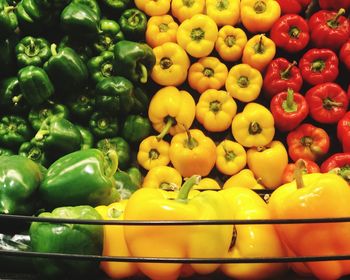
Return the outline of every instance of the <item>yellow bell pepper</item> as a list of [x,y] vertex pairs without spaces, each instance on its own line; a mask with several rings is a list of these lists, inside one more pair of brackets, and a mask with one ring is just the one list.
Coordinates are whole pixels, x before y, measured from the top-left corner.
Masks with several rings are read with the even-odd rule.
[[[124,235],[124,225],[103,225],[104,233],[103,253],[101,254],[104,256],[127,257],[132,257],[126,243]],[[121,262],[104,262],[106,261],[100,263],[100,268],[105,272],[107,276],[113,279],[117,279],[135,276],[139,272],[135,263]],[[121,201],[113,203],[107,206],[98,206],[95,208],[104,220],[124,220],[124,213],[128,200],[121,200]]]
[[188,78],[188,82],[191,88],[197,90],[200,94],[209,89],[218,89],[222,88],[225,84],[226,79],[228,74],[228,69],[226,65],[221,62],[218,58],[214,57],[202,57],[197,62],[193,63],[189,69]]
[[198,184],[193,187],[193,190],[221,190],[221,187],[217,181],[211,178],[207,177],[206,178],[202,178]]
[[218,28],[214,20],[212,20],[209,16],[202,14],[197,14],[191,18],[186,20],[181,23],[178,29],[177,34],[177,40],[178,44],[186,50],[188,54],[194,57],[199,58],[209,56],[213,50],[218,34]]
[[213,140],[205,135],[201,130],[197,129],[193,129],[180,133],[176,134],[172,139],[170,144],[169,155],[172,164],[180,173],[184,177],[188,177],[196,174],[203,176],[207,176],[213,168],[215,164],[216,158],[216,146]]
[[270,143],[273,138],[275,133],[274,120],[272,113],[268,109],[262,105],[257,103],[252,102],[245,105],[245,106],[242,112],[237,114],[233,119],[231,128],[233,136],[238,143],[245,147],[255,147],[264,146]]
[[[286,256],[283,246],[272,223],[263,225],[235,225],[234,230],[233,243],[227,253],[227,258],[244,258],[263,257],[278,258]],[[261,197],[253,191],[247,188],[235,187],[218,192],[226,199],[230,210],[227,211],[231,214],[231,219],[243,220],[258,219],[272,219],[267,205]],[[287,271],[287,265],[282,263],[261,263],[257,264],[241,263],[234,263],[230,264],[222,264],[221,271],[230,278],[239,279],[276,279],[273,277],[280,276]]]
[[217,147],[217,152],[216,167],[221,174],[229,175],[233,175],[237,173],[241,170],[246,166],[246,152],[243,146],[236,142],[229,140],[222,140]]
[[282,178],[284,170],[288,164],[288,155],[287,151],[282,142],[276,140],[265,146],[250,148],[247,152],[247,163],[250,170],[254,173],[255,177],[260,178],[262,183],[266,188],[270,189],[274,189],[278,187],[282,184]]
[[224,25],[226,26],[221,27],[218,34],[218,37],[215,43],[215,49],[223,60],[229,62],[234,62],[240,60],[242,56],[244,48],[247,42],[247,36],[245,32],[240,28],[229,25]]
[[172,0],[171,7],[171,14],[176,17],[179,21],[179,22],[183,22],[184,20],[189,19],[195,15],[204,13],[205,4],[205,0]]
[[237,111],[237,104],[233,99],[227,92],[222,90],[209,89],[202,93],[196,106],[196,118],[198,122],[202,124],[207,131],[214,132],[221,132],[227,130],[230,126],[235,115]]
[[139,149],[137,155],[137,161],[141,166],[147,170],[149,170],[157,166],[165,166],[169,164],[170,160],[169,156],[169,152],[170,144],[162,139],[158,140],[156,136],[149,136],[140,142]]
[[[224,256],[229,249],[233,227],[232,225],[196,225],[181,226],[177,225],[171,226],[140,226],[125,226],[125,238],[129,249],[133,256],[142,257],[162,257],[185,258],[220,258]],[[165,191],[159,189],[149,188],[142,188],[136,191],[129,200],[125,212],[125,220],[177,220],[181,221],[186,220],[223,220],[227,219],[231,216],[227,210],[227,204],[224,198],[217,191],[204,191],[188,200],[188,194],[191,188],[194,184],[198,184],[199,176],[191,176],[181,188],[176,199],[169,200]],[[186,265],[179,263],[143,263],[141,262],[136,264],[143,274],[152,279],[168,279],[174,280],[178,278]],[[196,273],[201,274],[209,274],[217,270],[220,265],[211,263],[209,264],[189,264],[190,268]]]
[[276,47],[274,42],[263,34],[258,34],[249,39],[243,51],[242,62],[248,64],[262,72],[273,59],[276,53]]
[[151,100],[148,111],[148,115],[154,129],[160,133],[157,137],[157,139],[162,139],[168,132],[172,135],[182,132],[191,127],[195,117],[196,104],[191,94],[184,90],[179,90],[173,86],[167,86],[169,87],[164,87],[157,91]]
[[135,0],[134,2],[137,8],[142,11],[149,16],[158,16],[167,14],[170,9],[170,4],[171,0]]
[[233,98],[237,99],[242,102],[247,103],[251,102],[258,98],[260,94],[262,88],[263,82],[263,78],[260,72],[256,69],[247,64],[239,64],[232,67],[229,72],[225,85],[226,90],[228,91]]
[[249,169],[242,169],[242,170],[225,181],[223,188],[224,189],[235,187],[239,187],[253,189],[253,190],[258,189],[266,189],[258,182],[262,181],[260,179],[256,179],[253,172]]
[[143,182],[142,187],[147,188],[157,188],[165,190],[179,190],[182,184],[182,179],[181,175],[175,168],[167,166],[159,166],[153,168],[149,170],[144,178]]
[[241,20],[244,26],[249,32],[254,33],[263,32],[267,32],[271,29],[273,25],[280,17],[281,13],[281,9],[278,1],[274,0],[241,0],[241,7],[240,5],[241,12]]
[[149,18],[147,25],[145,36],[147,44],[153,48],[161,45],[167,42],[172,42],[176,43],[176,36],[178,25],[174,20],[174,18],[170,15],[165,15],[161,16],[154,16]]
[[233,26],[237,24],[239,20],[240,16],[240,0],[206,0],[206,14],[210,17],[216,22],[218,26],[229,25]]
[[185,82],[187,78],[187,72],[190,65],[190,60],[185,50],[177,44],[172,42],[167,42],[160,46],[154,48],[153,52],[156,58],[156,63],[153,68],[151,73],[151,77],[153,81],[160,85],[165,86],[178,86]]

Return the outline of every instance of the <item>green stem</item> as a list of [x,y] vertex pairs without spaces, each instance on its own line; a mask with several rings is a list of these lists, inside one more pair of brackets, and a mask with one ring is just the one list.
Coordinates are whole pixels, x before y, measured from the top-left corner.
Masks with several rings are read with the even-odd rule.
[[320,60],[316,60],[312,62],[311,66],[311,70],[314,72],[322,72],[324,70],[325,66],[325,62],[323,60],[319,59]]
[[4,8],[4,13],[8,14],[9,13],[15,10],[17,8],[14,6],[8,6]]
[[288,79],[290,76],[290,72],[292,68],[296,65],[297,65],[297,62],[296,61],[292,61],[294,62],[290,63],[286,69],[280,73],[281,78],[284,80],[288,80]]
[[334,101],[330,98],[328,97],[323,100],[323,107],[328,110],[332,110],[334,106],[335,107],[342,107],[343,105],[343,103],[342,102],[338,102]]
[[283,101],[282,106],[285,112],[289,113],[296,112],[297,110],[297,104],[294,100],[294,92],[293,90],[289,88],[287,91],[287,97],[285,101]]
[[53,43],[53,45],[52,43],[50,48],[51,50],[52,56],[56,56],[57,54],[57,45]]
[[36,138],[34,139],[39,141],[43,139],[46,135],[50,134],[50,131],[48,130],[40,130],[36,133],[35,137]]
[[330,20],[327,21],[327,25],[331,28],[335,29],[336,28],[339,26],[339,22],[338,21],[340,16],[341,16],[346,13],[345,9],[341,8],[340,8],[336,15],[335,16],[335,17]]
[[232,35],[228,35],[225,39],[224,41],[227,46],[231,48],[233,46],[236,44],[236,37]]
[[177,200],[181,202],[187,202],[189,193],[193,187],[194,185],[198,185],[201,179],[201,176],[197,175],[194,175],[192,176],[186,180],[182,187],[181,187],[177,197]]
[[158,26],[160,32],[166,32],[170,29],[169,28],[168,24],[162,23]]
[[148,77],[148,71],[145,65],[141,64],[139,66],[141,71],[140,80],[141,83],[147,83]]
[[106,168],[106,170],[105,174],[107,177],[111,177],[114,175],[117,170],[118,166],[118,155],[116,151],[117,150],[111,149],[107,151],[106,155],[108,158],[108,168]]
[[259,53],[260,54],[264,53],[264,46],[262,41],[263,39],[264,34],[261,34],[260,37],[258,44],[255,46],[256,53]]
[[238,85],[242,88],[247,88],[249,84],[249,78],[245,76],[240,76],[237,81]]
[[185,146],[191,150],[198,146],[198,144],[197,140],[193,138],[189,130],[190,129],[184,128],[186,129],[186,133],[188,138],[186,141]]
[[168,116],[164,118],[165,120],[165,124],[161,132],[161,133],[156,136],[157,141],[160,141],[166,136],[164,135],[168,134],[171,127],[176,124],[176,119],[174,117]]
[[254,9],[257,14],[260,14],[265,12],[266,10],[266,3],[263,1],[256,1],[254,5]]

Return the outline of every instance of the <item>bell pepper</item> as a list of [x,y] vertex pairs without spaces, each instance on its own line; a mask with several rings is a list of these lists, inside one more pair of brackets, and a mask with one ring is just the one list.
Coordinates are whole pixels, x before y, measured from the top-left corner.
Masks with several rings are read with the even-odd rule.
[[265,107],[257,103],[253,102],[246,104],[242,112],[237,114],[233,119],[231,128],[233,136],[238,143],[245,147],[255,147],[264,146],[270,143],[274,137],[275,133],[274,121],[272,113]]
[[143,181],[142,186],[144,188],[153,188],[160,189],[168,191],[172,191],[179,190],[182,184],[182,177],[180,173],[175,168],[167,166],[156,166],[148,171]]
[[[295,181],[295,175],[294,177],[295,169],[297,168],[295,163],[289,163],[284,170],[282,177],[282,184],[285,184],[293,181],[294,179]],[[318,164],[313,161],[304,159],[300,159],[304,162],[304,168],[302,168],[302,172],[303,174],[320,173],[320,168],[318,165]]]
[[[206,190],[221,190],[221,186],[219,184],[216,180],[212,178],[206,177],[207,178],[202,178],[199,183],[194,186],[192,192],[196,191],[197,190],[203,191]],[[190,193],[191,195],[191,192]]]
[[100,2],[110,11],[116,14],[119,14],[130,6],[133,1],[131,0],[101,0]]
[[0,147],[0,156],[8,155],[6,156],[8,156],[16,154],[10,149],[1,147]]
[[[348,184],[340,177],[334,174],[322,174],[318,173],[302,175],[300,169],[297,169],[296,176],[296,180],[281,186],[272,193],[268,204],[272,218],[277,219],[304,219],[333,218],[348,217],[350,213],[350,207],[348,202],[350,198],[350,190]],[[287,249],[288,256],[331,256],[344,255],[348,254],[350,250],[347,237],[350,232],[349,223],[301,223],[299,224],[276,224],[275,227],[281,240]],[[339,279],[343,276],[349,274],[349,261],[323,261],[321,262],[308,262],[302,263],[317,279]],[[302,162],[299,162],[299,166],[302,166]]]
[[206,14],[214,20],[218,26],[223,26],[227,25],[230,26],[234,26],[238,23],[240,15],[240,1],[236,0],[206,0]]
[[258,34],[249,39],[244,49],[242,58],[242,62],[248,64],[253,67],[262,72],[274,58],[276,51],[276,47],[274,42],[263,34]]
[[310,40],[309,27],[307,21],[302,17],[296,14],[288,14],[279,18],[274,24],[271,29],[270,35],[271,39],[275,42],[276,46],[290,53],[296,53],[301,51],[305,49],[308,44]]
[[34,213],[36,205],[38,189],[44,177],[38,164],[26,157],[19,155],[1,155],[0,160],[0,168],[1,172],[0,175],[1,185],[0,200],[1,198],[0,211],[2,214],[19,215],[31,215]]
[[[119,226],[111,225],[103,225],[104,234],[103,249],[102,256],[110,256],[131,257],[131,254],[127,246],[126,241],[124,235],[124,226],[120,225]],[[137,267],[135,263],[119,262],[104,262],[106,261],[100,263],[100,268],[106,275],[112,279],[118,279],[135,276],[138,271]],[[124,214],[125,210],[128,200],[121,200],[121,201],[113,203],[107,206],[102,205],[95,208],[104,220],[111,220],[120,221],[124,220]]]
[[331,82],[335,81],[339,74],[338,65],[339,63],[337,55],[330,49],[320,49],[312,48],[307,51],[301,58],[299,62],[299,67],[301,71],[304,80],[311,85],[315,85],[327,82]]
[[321,8],[325,10],[336,10],[336,11],[342,8],[347,9],[350,7],[350,1],[348,0],[340,0],[336,1],[326,0],[318,0],[318,2]]
[[202,124],[207,131],[214,132],[221,132],[227,130],[231,125],[233,119],[236,114],[237,110],[237,105],[233,98],[227,92],[222,90],[209,89],[202,93],[196,105],[196,118],[198,122]]
[[224,189],[236,187],[254,189],[252,190],[265,189],[260,183],[261,179],[260,178],[256,179],[253,172],[249,169],[245,168],[247,169],[243,169],[236,174],[227,179],[224,183],[223,188]]
[[209,56],[207,57],[202,57],[196,62],[192,64],[188,71],[188,82],[191,88],[199,92],[200,94],[209,89],[214,89],[218,90],[222,88],[225,84],[226,78],[227,80],[228,70],[227,66],[223,63],[217,58],[213,56]]
[[102,204],[109,204],[119,199],[119,194],[115,186],[115,181],[113,176],[118,167],[118,156],[116,150],[110,150],[105,153],[97,149],[93,149],[80,150],[64,155],[57,160],[48,168],[47,173],[39,188],[39,195],[48,207],[57,207],[65,205],[69,205],[73,206],[86,204],[94,206]]
[[122,169],[126,169],[129,165],[130,161],[130,155],[131,151],[130,150],[130,146],[126,140],[121,137],[117,136],[117,137],[101,139],[96,143],[96,147],[100,150],[105,153],[109,150],[112,149],[116,151],[118,156],[118,167]]
[[247,36],[245,32],[240,28],[228,25],[219,28],[218,37],[215,43],[215,49],[222,60],[229,62],[234,62],[239,60],[242,56],[244,48],[247,42]]
[[134,104],[134,99],[133,94],[134,88],[132,83],[126,78],[119,76],[112,76],[104,78],[97,83],[95,93],[95,97],[96,109],[104,112],[113,116],[118,115],[124,115],[128,114],[131,110]]
[[348,19],[342,15],[346,12],[344,8],[340,8],[338,12],[336,12],[325,10],[321,10],[313,14],[309,19],[308,23],[310,30],[310,35],[311,41],[316,48],[327,48],[335,51],[339,50],[342,45],[348,40],[350,33],[350,25]]
[[127,171],[116,170],[118,171],[114,174],[114,178],[116,185],[116,190],[117,188],[119,195],[120,193],[120,199],[128,199],[135,191],[141,187],[142,179],[142,175],[140,169],[136,167],[131,167],[126,170]]
[[350,134],[350,113],[348,112],[338,121],[337,126],[337,137],[341,144],[342,144],[343,152],[348,153],[346,152],[350,152],[350,142],[349,138]]
[[114,48],[116,71],[116,73],[129,79],[134,82],[146,83],[149,76],[155,63],[156,63],[156,59],[151,48],[147,44],[134,42],[130,41],[124,40],[117,42]]
[[97,0],[71,0],[70,3],[80,4],[85,6],[91,9],[95,14],[98,18],[101,18],[101,10],[99,4]]
[[293,130],[299,126],[302,122],[309,114],[309,106],[303,95],[297,93],[290,89],[289,89],[278,94],[273,97],[270,103],[270,110],[274,118],[275,123],[275,127],[280,131],[284,132]]
[[[129,40],[139,40],[144,38],[145,33],[147,26],[147,15],[140,10],[135,8],[131,8],[123,11],[118,20],[121,30],[125,37]],[[154,4],[154,1],[150,1],[153,2]],[[143,2],[147,2],[147,0],[146,1]]]
[[96,106],[95,105],[95,92],[93,88],[89,87],[85,87],[85,88],[81,90],[78,94],[69,96],[67,99],[67,105],[71,114],[78,120],[84,120],[84,121],[88,120],[95,110]]
[[119,121],[117,117],[106,115],[105,112],[99,111],[95,111],[90,117],[88,124],[89,129],[93,134],[97,141],[98,140],[105,138],[109,138],[117,136],[119,131]]
[[350,70],[350,40],[348,40],[348,41],[344,43],[340,49],[339,54],[339,59],[345,66],[347,70]]
[[148,118],[140,115],[128,115],[125,120],[123,125],[122,132],[123,137],[128,141],[135,143],[140,142],[144,139],[150,135],[152,127],[150,122]]
[[16,16],[14,12],[15,7],[9,5],[6,0],[1,0],[0,3],[0,30],[2,31],[0,36],[2,37],[6,37],[12,35],[18,27],[18,21]]
[[252,33],[264,32],[268,32],[272,27],[275,22],[279,19],[281,13],[281,9],[277,1],[273,0],[242,0],[240,4],[241,14],[241,19],[242,23],[247,30]]
[[92,81],[96,84],[105,78],[113,76],[114,72],[114,53],[110,51],[103,51],[97,56],[90,58],[87,63],[87,67]]
[[114,46],[116,42],[123,40],[124,40],[124,35],[121,30],[120,26],[117,21],[112,20],[108,19],[101,19],[99,22],[99,33],[98,38],[94,44],[93,43],[94,50],[100,53],[101,53],[105,51],[113,51]]
[[146,138],[142,140],[139,146],[137,154],[137,161],[144,169],[149,170],[157,166],[165,166],[169,164],[170,160],[169,155],[169,151],[170,145],[167,141],[161,140],[163,139],[158,140],[156,136],[151,135]]
[[247,164],[249,168],[254,174],[256,178],[259,178],[262,185],[269,189],[276,189],[281,185],[282,181],[282,176],[285,169],[288,163],[288,154],[286,149],[284,145],[281,141],[275,140],[265,146],[261,147],[255,147],[248,149],[247,154]]
[[211,171],[215,165],[217,154],[216,150],[216,146],[213,140],[204,134],[201,130],[197,129],[193,129],[189,130],[186,130],[186,132],[181,132],[173,136],[171,140],[169,151],[169,157],[172,164],[180,173],[184,177],[188,177],[196,174],[202,176],[207,176]]
[[18,151],[18,155],[20,155],[28,158],[36,163],[41,165],[47,168],[50,164],[49,153],[48,153],[43,149],[43,145],[39,142],[35,140],[35,138],[34,137],[31,141],[27,141],[22,143],[19,148]]
[[140,87],[140,86],[136,84],[134,87],[134,103],[133,107],[131,111],[132,114],[139,114],[143,116],[147,115],[147,113],[151,97],[149,93],[149,89],[147,89],[144,87]]
[[225,87],[232,97],[242,102],[247,103],[251,102],[258,98],[263,84],[263,78],[260,72],[256,69],[252,67],[248,64],[237,64],[230,69],[225,83]]
[[196,1],[186,0],[185,1],[181,0],[172,0],[171,7],[171,14],[178,19],[179,22],[181,23],[187,19],[189,19],[198,14],[203,14],[205,10],[205,0],[200,0]]
[[158,1],[150,0],[135,0],[134,2],[137,8],[142,11],[146,13],[149,16],[160,16],[165,15],[169,12],[170,8],[170,4],[171,0],[156,0]]
[[177,44],[172,42],[167,42],[163,44],[154,48],[153,52],[156,58],[156,63],[152,70],[151,75],[152,80],[156,83],[163,86],[178,86],[185,82],[187,78],[187,73],[190,66],[190,60],[185,50]]
[[284,15],[285,14],[300,14],[305,11],[309,4],[310,4],[312,0],[277,0],[277,1],[279,4],[281,9],[281,13]]
[[23,95],[27,102],[32,106],[36,106],[41,104],[54,94],[55,90],[54,86],[46,72],[42,68],[35,66],[26,66],[28,67],[21,68],[18,73],[18,79],[20,88]]
[[[203,14],[197,14],[192,17],[183,21],[180,25],[177,32],[177,41],[180,46],[185,49],[187,53],[193,57],[198,58],[204,57],[210,55],[214,48],[218,35],[218,28],[214,20],[208,16]],[[177,1],[173,1],[173,3]]]
[[162,88],[155,93],[151,100],[148,111],[148,116],[155,130],[160,133],[157,137],[157,139],[162,139],[167,134],[173,135],[182,132],[191,127],[195,117],[196,106],[193,98],[190,93],[184,90],[180,90],[172,86]]
[[[50,223],[44,222],[34,222],[30,224],[29,233],[33,252],[52,253],[77,254],[90,255],[101,255],[103,248],[103,227],[100,225],[57,223]],[[53,258],[34,258],[33,261],[34,266],[41,276],[47,278],[56,278],[60,279],[67,278],[79,278],[88,276],[97,275],[99,262],[94,260],[77,261],[68,258],[58,261]],[[93,207],[86,205],[73,207],[60,207],[55,209],[51,212],[43,212],[38,216],[45,218],[68,219],[89,220],[102,220],[100,214]]]
[[349,185],[350,183],[350,176],[349,172],[350,166],[350,153],[335,153],[322,162],[320,169],[322,173],[333,173],[338,175],[348,182]]
[[[264,225],[234,225],[232,236],[231,246],[227,252],[226,258],[242,258],[247,257],[251,258],[258,257],[273,257],[277,258],[286,256],[282,242],[280,241],[274,226],[270,224]],[[250,189],[240,187],[236,187],[223,190],[218,193],[226,199],[229,208],[229,212],[232,220],[267,219],[271,219],[268,206],[260,196]],[[220,270],[228,277],[236,279],[271,279],[281,275],[287,271],[287,265],[282,263],[272,263],[249,264],[229,263],[221,265]]]
[[80,40],[76,37],[65,35],[59,43],[58,48],[58,50],[60,50],[67,47],[72,48],[84,62],[87,62],[93,55],[93,50],[90,44],[81,44],[81,40]]
[[94,137],[92,133],[91,133],[87,127],[80,125],[76,124],[75,126],[79,131],[81,135],[82,141],[80,147],[81,151],[82,150],[93,148],[94,142]]
[[[230,246],[233,225],[218,225],[214,226],[208,225],[186,226],[151,226],[143,225],[141,226],[129,226],[124,228],[125,237],[129,250],[133,256],[146,257],[165,257],[182,258],[186,257],[191,258],[220,258],[224,257]],[[199,180],[199,176],[193,176],[184,183],[175,199],[169,199],[166,192],[160,189],[148,188],[142,188],[136,191],[129,200],[125,210],[124,216],[125,220],[213,220],[230,219],[231,215],[227,209],[227,203],[224,197],[216,191],[205,191],[188,199],[188,196],[191,189]],[[180,275],[184,265],[180,263],[153,264],[139,262],[137,266],[143,274],[152,279],[177,279]],[[219,264],[209,263],[211,264],[190,264],[190,269],[199,274],[209,274],[218,269]]]
[[295,162],[299,159],[304,159],[314,161],[319,161],[322,157],[328,153],[330,146],[330,140],[329,136],[325,130],[321,127],[317,127],[309,123],[303,123],[294,130],[288,133],[286,141],[288,146],[288,153],[291,159]]
[[216,162],[216,166],[217,170],[223,174],[232,176],[240,171],[246,166],[247,160],[246,156],[246,152],[243,146],[236,142],[229,140],[224,140],[218,144],[216,149],[217,155]]
[[296,65],[296,60],[291,63],[286,59],[282,57],[280,57],[271,61],[266,70],[264,78],[263,87],[263,91],[266,98],[270,99],[277,94],[281,92],[286,91],[290,89],[296,92],[300,91],[302,87],[303,81],[300,70]]
[[153,16],[148,19],[145,37],[147,44],[153,48],[161,45],[167,42],[171,42],[176,43],[176,36],[178,25],[172,16],[168,14],[160,16]]
[[20,116],[14,115],[5,115],[0,118],[0,144],[5,147],[10,148],[17,149],[24,142],[28,141],[33,135],[30,125],[26,119]]

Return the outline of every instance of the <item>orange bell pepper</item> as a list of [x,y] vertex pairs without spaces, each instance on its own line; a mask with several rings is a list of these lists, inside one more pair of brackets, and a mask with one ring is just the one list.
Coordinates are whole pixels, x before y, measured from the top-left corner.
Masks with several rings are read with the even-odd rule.
[[142,11],[149,16],[156,16],[163,15],[167,14],[170,9],[170,4],[171,0],[135,0],[134,2],[137,8]]
[[149,19],[147,25],[146,34],[145,32],[146,43],[153,48],[161,45],[167,42],[172,42],[176,43],[176,35],[178,27],[178,24],[176,23],[171,15],[164,15],[162,16],[154,16]]
[[205,0],[172,0],[171,7],[171,14],[176,17],[179,21],[179,22],[183,22],[184,20],[189,19],[195,15],[204,13],[205,4]]
[[169,156],[169,152],[170,144],[162,139],[158,140],[156,136],[149,136],[140,142],[139,149],[137,155],[137,161],[144,169],[149,170],[157,166],[165,166],[169,164],[170,160]]
[[246,159],[246,152],[243,146],[236,142],[229,140],[223,140],[217,147],[217,152],[216,167],[218,171],[226,175],[233,175],[237,173],[244,168],[247,162]]

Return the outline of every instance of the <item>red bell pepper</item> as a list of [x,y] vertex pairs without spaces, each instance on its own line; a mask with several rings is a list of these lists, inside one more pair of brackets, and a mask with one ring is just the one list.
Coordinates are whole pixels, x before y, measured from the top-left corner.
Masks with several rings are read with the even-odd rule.
[[313,161],[316,161],[320,159],[328,153],[330,146],[330,139],[328,134],[323,128],[317,127],[313,125],[308,123],[302,124],[294,130],[288,133],[287,137],[287,141],[288,151],[290,157],[294,162],[300,159],[305,159]]
[[[291,182],[295,179],[294,172],[296,168],[296,164],[294,163],[289,163],[284,170],[282,177],[282,184],[285,184]],[[305,168],[302,169],[302,174],[318,173],[320,172],[320,168],[317,163],[314,162],[309,160],[302,159],[302,160],[304,163]]]
[[350,152],[350,111],[347,111],[344,116],[338,121],[337,126],[337,137],[338,139],[341,143],[342,144],[343,152]]
[[316,121],[320,123],[330,124],[338,122],[345,114],[347,110],[349,102],[347,95],[343,89],[339,85],[335,83],[324,83],[315,86],[311,88],[306,92],[305,97],[307,103],[308,103],[310,111],[310,116]]
[[339,50],[342,45],[348,40],[350,33],[350,27],[348,19],[346,17],[342,16],[346,11],[342,8],[337,12],[325,10],[321,10],[315,13],[310,17],[309,21],[309,25],[311,41],[315,47],[320,48],[328,48],[334,50]]
[[299,67],[302,74],[303,80],[307,81],[311,85],[316,85],[322,83],[335,81],[338,76],[339,72],[339,61],[336,53],[329,49],[322,49],[312,48],[307,51],[301,58],[299,62]]
[[330,172],[335,173],[340,176],[344,179],[350,184],[350,153],[336,153],[331,156],[324,161],[321,165],[321,171],[322,173],[326,173]]
[[270,32],[270,38],[274,41],[277,46],[286,51],[290,53],[298,52],[304,49],[308,44],[310,39],[309,30],[308,24],[305,19],[300,16],[296,14],[288,14],[279,18],[274,24]]
[[298,14],[305,10],[308,5],[310,4],[311,0],[277,0],[281,8],[281,13],[284,14]]
[[302,76],[300,71],[298,67],[296,67],[296,62],[290,63],[287,59],[280,57],[282,58],[277,58],[271,61],[268,66],[264,77],[263,86],[263,91],[267,99],[271,99],[275,95],[283,91],[285,91],[289,88],[298,93],[302,86],[303,82]]
[[340,50],[339,55],[340,61],[345,65],[348,70],[350,70],[350,38],[348,41],[343,44]]
[[270,103],[270,110],[274,118],[275,125],[278,129],[283,132],[292,130],[299,126],[302,121],[308,116],[309,111],[309,107],[305,99],[301,94],[297,93],[290,89],[287,91],[281,92],[273,97]]
[[319,0],[319,7],[320,5],[321,9],[328,10],[333,10],[337,11],[341,8],[348,9],[350,6],[350,0]]

